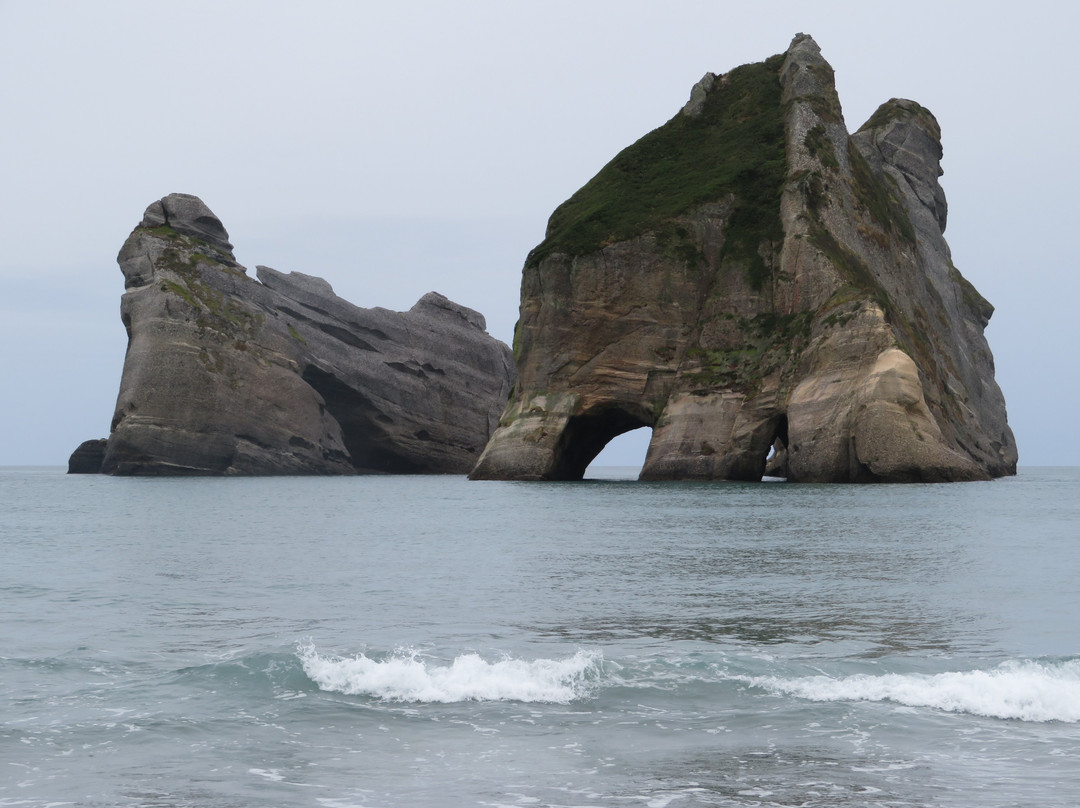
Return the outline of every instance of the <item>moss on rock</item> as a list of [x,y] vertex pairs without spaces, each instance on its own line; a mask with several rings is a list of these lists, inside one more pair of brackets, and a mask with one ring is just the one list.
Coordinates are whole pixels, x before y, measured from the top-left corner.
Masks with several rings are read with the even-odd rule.
[[[786,154],[779,74],[783,55],[756,64],[744,65],[715,80],[698,115],[679,114],[620,153],[591,180],[551,215],[546,239],[528,255],[527,266],[532,267],[552,253],[579,255],[650,232],[664,229],[666,222],[701,204],[733,196],[735,205],[725,242],[723,259],[743,262],[759,279],[767,272],[761,246],[771,249],[784,238],[779,214],[780,196],[786,175]],[[694,257],[688,252],[680,257],[690,261]]]

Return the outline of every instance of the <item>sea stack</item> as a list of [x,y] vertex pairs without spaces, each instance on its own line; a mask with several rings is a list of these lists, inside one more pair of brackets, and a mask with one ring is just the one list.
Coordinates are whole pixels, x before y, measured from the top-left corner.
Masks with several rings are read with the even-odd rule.
[[760,480],[767,469],[794,482],[925,482],[979,480],[1015,473],[1017,453],[984,332],[993,308],[957,270],[944,237],[948,207],[940,184],[941,134],[933,114],[912,100],[886,101],[854,135],[846,129],[830,66],[811,37],[799,34],[784,54],[719,75],[706,74],[674,118],[619,154],[551,216],[544,241],[526,259],[514,349],[518,380],[512,399],[471,477],[478,479],[577,479],[610,438],[635,427],[653,428],[642,479]]
[[120,312],[128,334],[128,346],[111,433],[106,441],[88,441],[73,454],[70,471],[154,475],[422,473],[468,473],[491,435],[514,381],[510,348],[487,334],[483,316],[432,291],[407,312],[358,307],[337,296],[329,283],[318,277],[257,267],[257,281],[235,260],[225,227],[198,197],[174,193],[150,205],[117,257],[126,282]]

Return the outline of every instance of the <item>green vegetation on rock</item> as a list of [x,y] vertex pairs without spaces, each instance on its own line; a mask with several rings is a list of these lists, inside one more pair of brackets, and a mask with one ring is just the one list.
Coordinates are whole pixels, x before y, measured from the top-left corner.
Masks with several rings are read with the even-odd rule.
[[173,271],[181,283],[162,279],[161,289],[176,294],[199,313],[195,323],[201,328],[208,328],[226,335],[242,335],[249,336],[263,324],[264,317],[263,313],[250,311],[244,304],[216,289],[202,279],[200,265],[212,267],[234,275],[238,273],[244,277],[243,273],[228,265],[224,265],[203,253],[191,253],[186,258],[179,248],[171,246],[164,249],[159,259],[161,267]]
[[914,228],[907,213],[891,185],[895,181],[886,173],[876,175],[862,154],[853,142],[849,141],[848,153],[853,179],[853,190],[857,200],[869,213],[874,222],[885,232],[893,231],[909,244],[914,245],[916,241]]
[[[618,154],[599,173],[551,215],[547,238],[530,254],[526,266],[536,266],[547,256],[558,252],[577,256],[663,228],[666,222],[700,204],[734,197],[735,208],[729,221],[722,258],[744,262],[752,279],[758,282],[768,273],[760,251],[763,243],[770,249],[783,240],[778,204],[786,173],[785,137],[779,75],[784,56],[775,56],[764,62],[741,66],[715,81],[699,114],[690,116],[681,113]],[[687,260],[694,258],[687,252],[682,257]]]
[[855,289],[861,290],[879,305],[891,320],[896,312],[886,292],[874,276],[870,268],[862,258],[840,244],[829,230],[819,223],[815,223],[810,227],[809,240],[841,273]]
[[810,152],[825,166],[831,168],[839,168],[839,163],[832,142],[828,137],[824,125],[818,124],[807,131],[804,140],[804,144]]
[[808,65],[808,69],[822,88],[831,88],[827,92],[819,92],[803,96],[803,100],[807,101],[814,113],[827,123],[843,124],[843,116],[838,96],[832,89],[835,85],[834,70],[827,64],[822,63]]
[[686,374],[688,380],[702,390],[728,389],[751,395],[758,391],[763,378],[778,371],[793,372],[797,360],[809,340],[814,319],[813,312],[783,314],[764,312],[751,317],[725,315],[734,322],[746,340],[733,347],[695,347],[688,350],[687,356],[698,363],[700,370]]

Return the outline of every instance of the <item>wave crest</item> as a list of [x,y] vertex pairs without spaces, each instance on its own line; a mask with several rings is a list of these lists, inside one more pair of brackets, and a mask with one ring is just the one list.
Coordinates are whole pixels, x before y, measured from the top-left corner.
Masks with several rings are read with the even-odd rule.
[[598,652],[580,651],[565,659],[539,659],[530,661],[509,658],[488,662],[475,653],[459,655],[448,664],[441,665],[410,649],[398,649],[380,660],[362,654],[349,658],[321,655],[311,646],[299,648],[298,654],[306,674],[321,690],[353,695],[366,695],[389,701],[433,703],[446,703],[468,701],[513,701],[564,704],[587,697],[595,690],[602,666],[602,655]]
[[942,673],[934,675],[914,674],[857,675],[840,678],[817,676],[789,679],[774,677],[750,677],[747,681],[765,689],[814,701],[890,701],[913,707],[928,707],[989,717],[1037,722],[1059,721],[1073,723],[1080,721],[1080,660],[1075,659],[1062,662],[1009,661],[993,669]]

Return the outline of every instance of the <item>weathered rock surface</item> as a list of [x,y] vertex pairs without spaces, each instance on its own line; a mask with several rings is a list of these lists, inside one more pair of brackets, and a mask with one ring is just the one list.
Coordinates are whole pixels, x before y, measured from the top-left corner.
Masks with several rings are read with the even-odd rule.
[[104,458],[108,439],[90,439],[79,445],[68,459],[68,474],[95,474],[100,473]]
[[[474,464],[494,428],[514,380],[510,348],[486,334],[483,315],[429,292],[409,312],[359,308],[337,296],[326,280],[258,266],[256,281],[235,260],[225,227],[194,195],[173,194],[151,205],[117,256],[127,286],[120,311],[130,338],[112,428],[97,470],[112,474],[351,474],[361,472],[466,473]],[[94,462],[86,443],[72,457],[84,471]]]
[[811,37],[797,35],[786,54],[718,76],[707,73],[677,116],[624,151],[552,215],[545,240],[526,259],[515,347],[519,381],[501,423],[471,476],[480,479],[576,479],[612,436],[644,425],[653,430],[642,479],[761,479],[771,447],[770,472],[795,481],[847,482],[976,480],[1015,473],[1017,454],[984,332],[993,309],[955,267],[943,236],[948,208],[938,180],[942,153],[938,123],[928,111],[910,100],[889,100],[854,136],[847,133],[830,68]]

